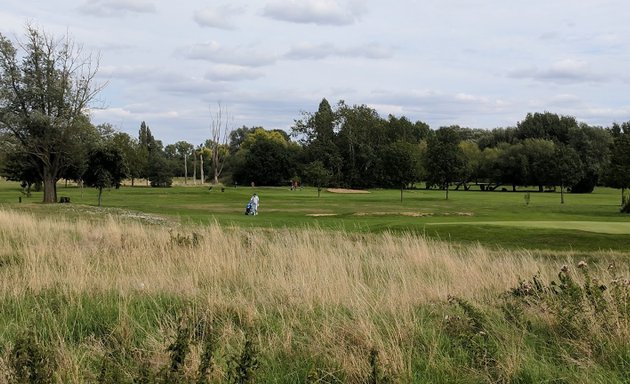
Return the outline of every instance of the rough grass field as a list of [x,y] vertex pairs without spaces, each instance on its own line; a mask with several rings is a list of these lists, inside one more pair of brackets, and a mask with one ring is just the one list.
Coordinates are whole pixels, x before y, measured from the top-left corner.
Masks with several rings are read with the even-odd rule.
[[[95,190],[59,186],[59,196],[70,196],[72,204],[42,205],[38,193],[17,203],[21,191],[15,183],[0,183],[0,382],[218,383],[414,383],[630,383],[630,277],[628,217],[618,213],[618,191],[603,189],[589,195],[568,195],[566,205],[560,205],[558,193],[533,194],[527,206],[521,193],[453,192],[447,202],[440,191],[407,191],[401,204],[398,191],[375,190],[365,194],[322,193],[319,199],[314,189],[263,188],[213,189],[192,186],[160,189],[141,187],[107,191],[103,208],[97,208]],[[253,190],[261,195],[260,216],[244,216],[244,207]]]
[[480,246],[456,247],[410,234],[333,232],[322,229],[250,229],[218,225],[146,224],[147,216],[132,219],[110,215],[94,220],[72,217],[44,217],[4,208],[0,212],[0,381],[25,382],[35,377],[37,382],[275,382],[279,383],[318,382],[382,383],[387,382],[513,382],[622,383],[628,380],[630,349],[629,263],[603,256],[580,269],[575,257],[541,258],[528,251],[489,250]]

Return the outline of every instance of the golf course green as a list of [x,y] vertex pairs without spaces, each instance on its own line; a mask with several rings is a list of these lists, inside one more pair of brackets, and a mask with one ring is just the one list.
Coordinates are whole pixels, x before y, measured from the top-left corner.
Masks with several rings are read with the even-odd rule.
[[[356,232],[374,232],[413,233],[457,243],[474,243],[511,249],[590,252],[611,250],[625,252],[630,251],[630,216],[619,212],[620,192],[614,189],[598,188],[591,194],[565,194],[565,203],[561,205],[559,192],[529,192],[529,202],[525,197],[527,190],[513,192],[451,191],[446,201],[444,191],[419,189],[405,191],[401,202],[400,191],[379,189],[366,191],[340,190],[322,190],[319,196],[315,188],[292,190],[288,187],[214,187],[181,183],[171,188],[148,188],[138,181],[134,187],[128,186],[104,191],[102,207],[97,207],[97,190],[62,184],[58,184],[58,195],[70,197],[71,204],[41,205],[41,192],[35,192],[29,197],[24,196],[18,183],[2,181],[0,185],[0,202],[3,206],[44,215],[66,215],[82,217],[98,217],[99,213],[128,216],[135,219],[182,224],[218,223],[225,226],[268,228],[300,228],[309,227]],[[244,209],[252,193],[258,193],[261,199],[259,216],[244,216]]]

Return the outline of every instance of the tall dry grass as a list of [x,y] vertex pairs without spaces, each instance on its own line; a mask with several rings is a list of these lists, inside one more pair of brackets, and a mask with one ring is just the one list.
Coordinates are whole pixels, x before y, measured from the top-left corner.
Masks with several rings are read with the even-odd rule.
[[[368,310],[372,307],[387,308],[399,312],[415,305],[445,299],[449,294],[474,299],[508,289],[522,276],[528,276],[545,269],[541,262],[527,251],[511,252],[490,251],[480,246],[464,248],[432,241],[413,235],[370,235],[335,232],[314,228],[306,230],[251,230],[213,225],[201,227],[178,227],[172,228],[122,221],[110,216],[101,222],[48,218],[44,219],[13,211],[1,210],[0,215],[0,255],[5,258],[17,258],[21,262],[10,264],[0,270],[0,294],[18,296],[54,287],[73,292],[117,291],[124,295],[133,292],[167,292],[187,296],[208,295],[208,300],[214,302],[241,302],[260,306],[284,304],[307,306],[323,305],[344,306],[357,310]],[[178,244],[176,237],[191,237],[194,232],[200,241],[194,245]],[[562,265],[566,260],[557,260],[549,266]]]
[[[70,297],[82,294],[96,295],[115,291],[121,298],[140,295],[170,294],[191,299],[208,310],[230,310],[246,324],[272,317],[281,324],[274,331],[258,334],[258,343],[272,349],[290,353],[298,338],[307,339],[309,354],[333,357],[350,377],[368,370],[366,354],[373,347],[382,352],[384,362],[393,373],[410,370],[409,354],[401,347],[417,328],[418,308],[445,302],[449,295],[483,303],[510,289],[521,279],[540,272],[543,278],[552,278],[562,264],[574,264],[570,256],[547,260],[525,251],[491,251],[480,246],[464,247],[429,240],[415,235],[373,234],[353,234],[312,228],[304,230],[277,230],[229,228],[216,225],[167,227],[126,221],[110,216],[101,221],[73,220],[62,218],[37,218],[31,215],[5,209],[0,211],[0,299],[21,299],[53,288]],[[232,331],[226,328],[222,337],[227,338]],[[629,266],[625,265],[622,272],[627,276]]]

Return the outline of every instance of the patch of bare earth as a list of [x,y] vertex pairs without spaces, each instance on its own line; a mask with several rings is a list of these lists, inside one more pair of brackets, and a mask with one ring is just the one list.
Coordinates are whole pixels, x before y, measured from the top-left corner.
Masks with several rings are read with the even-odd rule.
[[348,194],[366,194],[371,192],[364,190],[349,189],[337,188],[330,188],[326,190],[328,191],[327,192],[335,193]]
[[356,212],[353,216],[397,216],[420,217],[445,216],[473,216],[473,213],[467,212],[444,212],[440,213],[424,212]]
[[315,213],[311,214],[307,214],[306,216],[315,217],[325,217],[336,216],[339,214],[333,213]]

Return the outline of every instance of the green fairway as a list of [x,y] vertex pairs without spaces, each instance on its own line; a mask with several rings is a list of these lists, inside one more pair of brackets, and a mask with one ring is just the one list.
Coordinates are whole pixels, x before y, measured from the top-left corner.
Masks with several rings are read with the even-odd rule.
[[[565,230],[573,230],[598,233],[607,234],[623,234],[630,235],[630,222],[615,222],[593,221],[535,221],[487,221],[471,222],[466,224],[485,226],[505,226],[519,228],[532,228],[556,230],[558,229]],[[442,223],[434,225],[448,225],[451,223]]]
[[[29,198],[22,196],[22,203],[18,203],[21,193],[18,183],[0,182],[0,203],[8,207],[31,211],[37,214],[58,214],[96,217],[103,212],[126,215],[151,220],[201,224],[215,222],[228,226],[273,228],[296,227],[311,227],[358,232],[408,232],[456,242],[470,242],[512,248],[589,251],[607,250],[630,251],[630,216],[619,213],[619,190],[599,188],[592,194],[579,195],[567,194],[565,204],[560,204],[560,193],[530,193],[530,203],[525,205],[524,192],[451,191],[449,200],[444,200],[444,191],[430,190],[405,190],[403,203],[397,190],[372,190],[362,194],[322,192],[318,199],[316,189],[308,188],[292,191],[287,187],[266,187],[212,188],[198,185],[179,186],[164,189],[139,186],[108,190],[103,193],[103,208],[96,208],[97,192],[93,189],[86,189],[58,184],[58,195],[70,197],[72,204],[43,205],[41,192],[35,193]],[[253,191],[261,195],[260,214],[256,217],[243,215],[245,207]]]

